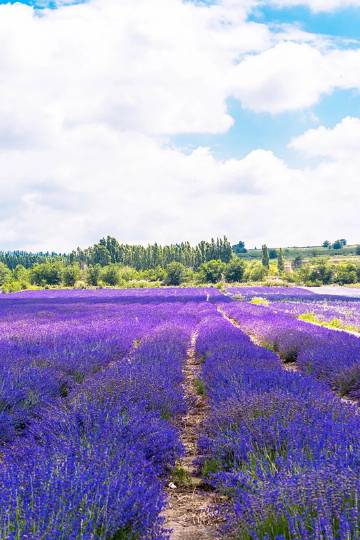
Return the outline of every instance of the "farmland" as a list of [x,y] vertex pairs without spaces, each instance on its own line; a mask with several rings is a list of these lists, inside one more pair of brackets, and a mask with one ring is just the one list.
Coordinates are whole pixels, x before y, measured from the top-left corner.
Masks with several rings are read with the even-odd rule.
[[215,288],[102,289],[84,290],[38,290],[0,296],[0,498],[0,538],[44,540],[157,540],[169,538],[234,538],[240,540],[357,540],[360,536],[360,417],[358,413],[360,390],[360,299],[317,295],[303,289],[271,287],[233,287],[222,292]]

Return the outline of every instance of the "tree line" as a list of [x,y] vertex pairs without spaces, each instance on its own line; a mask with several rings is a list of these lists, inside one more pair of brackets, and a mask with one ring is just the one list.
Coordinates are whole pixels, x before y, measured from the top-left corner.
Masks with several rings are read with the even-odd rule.
[[69,259],[71,263],[77,262],[81,265],[93,265],[97,264],[104,266],[111,264],[119,264],[132,267],[138,270],[145,270],[155,268],[159,266],[165,267],[172,262],[178,262],[187,267],[197,269],[205,262],[212,260],[219,260],[225,263],[229,262],[232,257],[232,246],[226,237],[213,239],[210,242],[202,241],[194,247],[188,242],[163,246],[156,243],[147,246],[137,245],[132,245],[120,243],[113,237],[107,236],[94,245],[84,250],[78,248],[70,254]]
[[318,285],[335,283],[340,284],[351,284],[360,282],[360,264],[347,261],[335,264],[326,259],[304,262],[300,256],[287,261],[283,249],[273,250],[263,245],[261,251],[261,260],[244,260],[238,250],[246,249],[244,242],[239,242],[237,251],[233,249],[226,237],[200,243],[193,248],[188,242],[167,246],[161,246],[155,243],[146,247],[121,244],[115,239],[109,236],[85,250],[78,249],[69,254],[43,253],[33,254],[21,251],[9,253],[0,253],[0,287],[5,293],[35,287],[76,287],[80,288],[105,286],[122,287],[153,287],[165,285],[198,285],[210,283],[248,283],[252,282],[287,283]]

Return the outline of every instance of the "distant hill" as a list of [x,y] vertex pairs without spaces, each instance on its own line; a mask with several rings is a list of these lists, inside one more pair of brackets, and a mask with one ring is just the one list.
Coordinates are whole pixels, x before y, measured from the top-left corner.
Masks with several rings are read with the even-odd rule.
[[[360,258],[359,254],[357,252],[358,245],[347,245],[339,249],[327,248],[320,246],[287,247],[283,248],[282,247],[285,258],[293,260],[297,257],[301,257],[304,261],[319,257],[324,257],[341,260],[349,258]],[[261,248],[257,249],[249,249],[244,253],[237,253],[238,256],[245,259],[256,259],[261,260],[262,254]],[[279,248],[269,248],[270,259],[275,259]]]

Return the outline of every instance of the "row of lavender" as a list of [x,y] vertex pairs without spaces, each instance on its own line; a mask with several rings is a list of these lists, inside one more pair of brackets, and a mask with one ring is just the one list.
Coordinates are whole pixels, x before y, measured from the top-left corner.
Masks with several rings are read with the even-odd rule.
[[310,376],[283,370],[278,356],[268,350],[253,344],[248,337],[219,315],[213,315],[201,324],[197,344],[197,353],[204,359],[203,376],[211,407],[211,415],[205,426],[201,444],[204,456],[203,470],[213,485],[230,497],[231,503],[227,513],[229,531],[225,534],[243,540],[334,540],[357,540],[360,536],[360,419],[351,405],[344,404],[324,384]]
[[360,333],[360,296],[347,296],[313,293],[305,289],[289,287],[234,287],[227,289],[227,293],[233,297],[242,298],[248,301],[257,297],[264,298],[269,303],[269,307],[276,312],[281,312],[288,313],[297,317],[304,315],[313,315],[319,322],[330,323],[333,327],[346,328]]
[[237,321],[242,330],[251,335],[261,344],[269,347],[280,355],[285,362],[295,362],[300,370],[326,382],[335,390],[341,394],[356,399],[360,399],[360,339],[346,332],[340,332],[314,325],[298,320],[291,315],[271,308],[255,305],[251,305],[245,302],[233,302],[224,306],[227,314]]
[[6,539],[102,539],[167,538],[159,516],[164,504],[163,478],[182,451],[178,433],[172,422],[173,417],[184,412],[186,407],[181,386],[183,365],[192,330],[211,306],[204,303],[207,291],[168,291],[149,295],[133,290],[127,295],[122,291],[32,293],[0,299],[0,336],[2,384],[0,395],[1,446],[0,451],[0,537]]

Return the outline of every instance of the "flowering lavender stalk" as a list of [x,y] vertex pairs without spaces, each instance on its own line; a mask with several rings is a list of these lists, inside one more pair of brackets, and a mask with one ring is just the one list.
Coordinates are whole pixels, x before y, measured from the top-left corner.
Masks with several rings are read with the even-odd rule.
[[0,329],[1,369],[4,376],[0,397],[0,416],[2,440],[0,467],[0,537],[6,539],[60,540],[121,539],[154,539],[168,538],[159,516],[164,504],[163,482],[168,471],[182,451],[179,435],[171,420],[186,409],[182,388],[182,367],[193,328],[213,306],[203,302],[209,294],[204,291],[176,291],[150,293],[141,291],[80,291],[50,291],[5,297],[0,300],[1,325]]
[[348,395],[356,399],[360,399],[360,339],[345,332],[338,332],[325,328],[294,319],[291,315],[276,312],[268,307],[256,306],[241,302],[234,302],[223,307],[226,313],[235,319],[245,332],[255,337],[257,341],[277,352],[285,362],[295,362],[302,371],[327,382],[330,386],[343,395]]
[[283,370],[277,355],[252,343],[248,337],[215,314],[201,324],[197,347],[197,353],[204,358],[203,377],[211,406],[211,415],[204,428],[200,449],[204,455],[203,471],[212,485],[229,496],[230,500],[227,516],[231,535],[242,540],[272,539],[353,540],[359,538],[360,452],[360,419],[351,405],[344,404],[322,383],[309,376]]

